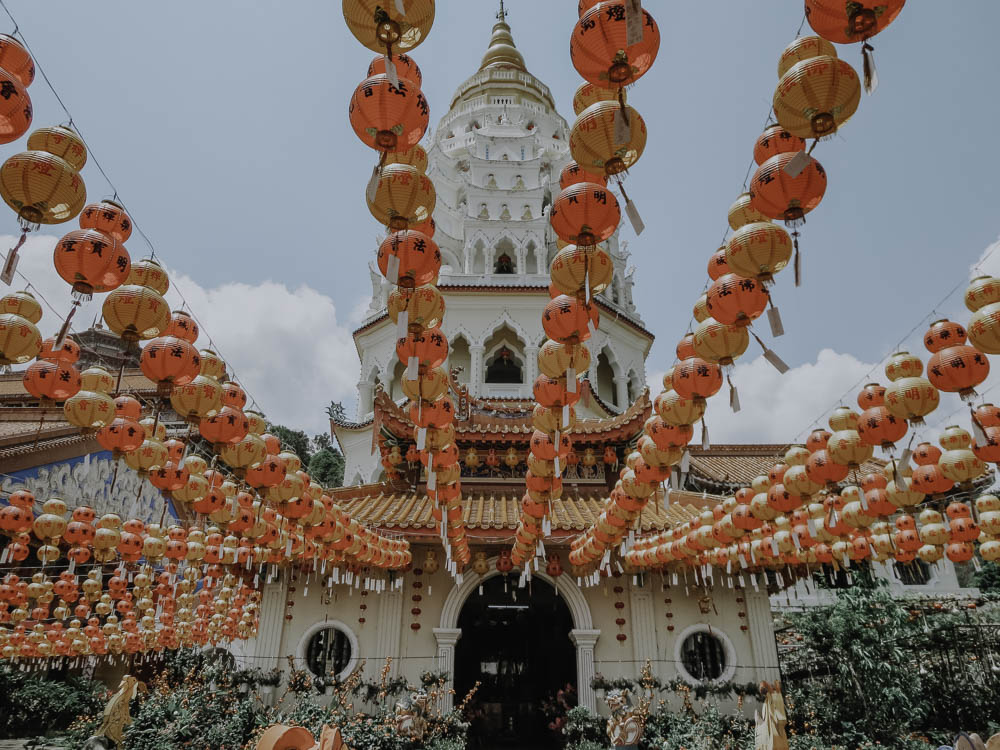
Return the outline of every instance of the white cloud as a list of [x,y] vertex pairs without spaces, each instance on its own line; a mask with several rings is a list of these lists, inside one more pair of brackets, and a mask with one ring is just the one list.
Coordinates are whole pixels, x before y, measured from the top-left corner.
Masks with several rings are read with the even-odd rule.
[[[852,355],[823,349],[818,354],[815,362],[804,363],[781,374],[761,356],[750,362],[737,364],[732,374],[732,381],[738,390],[741,410],[734,414],[728,406],[728,385],[724,383],[722,391],[710,400],[706,416],[712,443],[785,443],[794,441],[798,433],[812,428],[811,419],[824,426],[830,411],[838,405],[832,401],[866,376],[874,364],[862,362]],[[860,389],[861,384],[845,398],[845,404],[856,408],[854,391]],[[876,371],[871,376],[877,380],[880,372]]]
[[[230,282],[207,288],[185,274],[169,268],[172,284],[167,298],[172,310],[182,306],[175,289],[179,288],[203,328],[198,347],[209,348],[208,333],[229,366],[269,419],[312,434],[329,429],[325,409],[331,400],[345,401],[350,415],[358,376],[357,356],[349,326],[339,323],[334,300],[305,284],[293,289],[283,284],[267,281],[256,284]],[[57,274],[52,264],[52,251],[59,237],[33,234],[21,249],[19,269],[62,316],[70,310],[70,288]],[[99,315],[103,295],[97,295],[93,301],[82,306],[74,319],[74,330],[85,330]],[[62,321],[46,307],[39,327],[44,337],[54,335]],[[17,237],[0,235],[0,248],[11,248]],[[23,279],[18,278],[12,288],[24,288]]]
[[1000,276],[1000,237],[994,242],[985,249],[975,264],[970,267],[970,279],[979,276],[987,275],[996,276]]

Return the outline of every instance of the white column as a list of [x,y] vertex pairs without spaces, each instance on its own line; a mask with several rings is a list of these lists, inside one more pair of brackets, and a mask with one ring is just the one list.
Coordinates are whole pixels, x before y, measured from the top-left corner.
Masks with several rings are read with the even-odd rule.
[[387,657],[392,657],[392,661],[389,676],[394,677],[398,674],[400,664],[399,660],[402,629],[402,620],[403,594],[401,590],[391,589],[378,595],[379,605],[379,613],[376,642],[377,646],[376,659],[383,664]]
[[471,370],[469,384],[470,394],[474,396],[481,396],[483,392],[482,384],[485,377],[485,371],[483,359],[485,347],[481,345],[470,345]]
[[654,619],[655,615],[651,593],[632,585],[630,592],[630,614],[632,626],[632,638],[636,677],[639,676],[648,659],[655,666],[658,652]]
[[592,712],[596,712],[596,696],[591,684],[595,674],[595,646],[601,634],[600,630],[575,629],[570,631],[569,636],[577,648],[577,689],[579,705],[585,707]]
[[627,375],[620,375],[615,378],[615,384],[617,396],[618,407],[620,411],[625,411],[629,406],[627,385],[628,385]]
[[455,657],[455,651],[456,645],[462,634],[462,630],[458,628],[434,628],[433,632],[438,646],[438,670],[447,673],[447,682],[444,688],[445,693],[442,699],[442,712],[447,713],[453,709],[453,696],[450,691],[454,689]]
[[532,346],[525,346],[526,372],[525,384],[527,392],[530,393],[535,380],[538,376],[538,370],[537,357],[539,348]]
[[[772,681],[779,679],[780,674],[769,599],[766,590],[759,592],[743,589],[742,593],[744,597],[747,615],[748,631],[751,641],[751,648],[756,668],[755,682],[763,680]],[[739,682],[748,682],[746,675],[738,675]]]
[[[259,611],[260,615],[257,635],[253,642],[246,645],[245,652],[251,659],[251,666],[267,671],[276,667],[285,667],[280,651],[284,625],[285,583],[276,582],[263,586]],[[268,699],[273,701],[273,695]]]
[[373,406],[374,384],[366,381],[362,381],[357,384],[359,399],[358,398],[357,422],[363,422],[368,414],[373,411]]

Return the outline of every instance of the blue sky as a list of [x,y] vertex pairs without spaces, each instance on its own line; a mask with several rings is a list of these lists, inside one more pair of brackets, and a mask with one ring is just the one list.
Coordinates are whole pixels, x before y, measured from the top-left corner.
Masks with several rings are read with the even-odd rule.
[[[351,400],[357,373],[348,336],[354,314],[368,302],[368,265],[380,229],[364,208],[364,186],[375,157],[353,135],[347,119],[348,100],[373,55],[349,36],[337,1],[328,0],[141,3],[7,0],[26,37],[136,219],[195,297],[212,309],[196,310],[271,417],[318,431],[329,399]],[[793,368],[792,377],[774,384],[755,354],[737,372],[745,411],[733,419],[721,402],[709,410],[721,424],[715,439],[789,439],[875,362],[924,317],[1000,234],[997,180],[1000,146],[993,132],[1000,117],[994,31],[1000,27],[1000,2],[961,0],[951,14],[928,2],[910,2],[894,24],[874,41],[881,85],[836,138],[814,152],[829,174],[827,195],[803,228],[804,286],[795,290],[790,273],[780,275],[774,291],[788,334],[773,345]],[[629,94],[651,130],[646,152],[627,179],[648,228],[639,239],[623,228],[638,268],[635,302],[657,340],[647,365],[651,374],[666,369],[706,278],[705,266],[726,229],[726,211],[739,192],[777,80],[777,58],[803,21],[799,0],[727,0],[679,4],[646,0],[664,34],[657,63]],[[453,90],[478,67],[496,12],[494,0],[440,0],[430,39],[415,51],[434,123],[446,113]],[[571,96],[580,81],[569,60],[568,39],[577,15],[574,0],[508,0],[509,22],[529,68],[552,89],[561,113],[571,119]],[[279,368],[261,365],[249,325],[294,369],[295,397],[275,391]],[[31,88],[37,126],[61,122],[64,116],[40,77]],[[41,248],[22,266],[40,288],[54,272]],[[92,199],[111,194],[92,164],[84,172]],[[860,69],[860,50],[840,46],[841,56]],[[0,215],[0,232],[15,232],[14,214]],[[230,304],[242,291],[262,309]],[[773,418],[778,403],[791,406],[786,420]],[[134,258],[146,254],[140,240],[128,243]],[[3,147],[6,156],[19,150],[24,141]],[[771,406],[754,411],[755,397]],[[957,311],[954,296],[944,312]]]

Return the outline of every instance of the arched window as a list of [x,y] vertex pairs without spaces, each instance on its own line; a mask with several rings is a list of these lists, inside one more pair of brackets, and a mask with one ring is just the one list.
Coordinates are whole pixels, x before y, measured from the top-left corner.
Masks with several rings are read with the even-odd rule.
[[468,385],[470,381],[471,371],[471,357],[469,345],[467,341],[463,336],[459,335],[451,342],[449,349],[449,357],[448,361],[450,369],[462,368],[457,377],[458,382],[464,385]]
[[514,357],[513,352],[506,347],[502,347],[487,364],[486,377],[485,383],[504,384],[518,384],[523,383],[523,379],[521,366]]
[[619,407],[617,390],[615,379],[615,373],[611,363],[608,351],[606,349],[601,351],[598,357],[596,373],[597,379],[597,394],[600,399],[616,407]]
[[688,636],[681,645],[681,662],[688,675],[698,681],[711,681],[719,679],[726,670],[726,648],[720,639],[711,633],[700,631]]

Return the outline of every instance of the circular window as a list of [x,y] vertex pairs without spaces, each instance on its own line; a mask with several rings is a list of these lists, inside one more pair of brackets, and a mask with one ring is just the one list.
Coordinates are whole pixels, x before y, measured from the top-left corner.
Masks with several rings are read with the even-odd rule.
[[726,671],[727,664],[726,649],[721,639],[706,631],[698,631],[690,635],[682,641],[680,650],[681,662],[690,677],[698,681],[712,681],[720,679]]
[[332,676],[338,676],[345,672],[352,661],[353,653],[352,641],[344,631],[334,626],[328,626],[320,629],[313,633],[306,643],[304,659],[308,668],[314,675],[325,679]]

